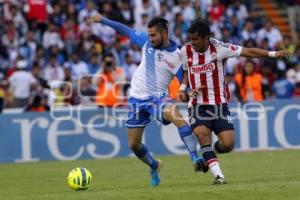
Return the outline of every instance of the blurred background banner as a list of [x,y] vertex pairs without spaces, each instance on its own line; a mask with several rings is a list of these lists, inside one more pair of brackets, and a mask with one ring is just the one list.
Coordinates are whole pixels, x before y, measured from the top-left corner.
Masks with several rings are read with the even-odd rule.
[[[34,113],[30,112],[26,113],[4,114],[0,115],[0,125],[1,129],[0,140],[0,162],[23,162],[48,160],[98,159],[116,157],[132,156],[127,146],[127,138],[126,129],[122,122],[126,116],[126,110],[121,108],[108,110],[96,108],[90,108],[70,107],[70,110],[52,110],[52,112]],[[300,148],[300,103],[299,99],[291,99],[289,100],[271,100],[258,104],[253,103],[249,104],[231,104],[232,120],[236,129],[236,151],[263,150],[269,149],[294,148]],[[178,135],[177,130],[173,125],[165,126],[160,126],[157,122],[153,121],[147,126],[144,141],[154,155],[175,154],[186,154],[185,149]],[[184,115],[187,114],[184,108],[182,110]]]

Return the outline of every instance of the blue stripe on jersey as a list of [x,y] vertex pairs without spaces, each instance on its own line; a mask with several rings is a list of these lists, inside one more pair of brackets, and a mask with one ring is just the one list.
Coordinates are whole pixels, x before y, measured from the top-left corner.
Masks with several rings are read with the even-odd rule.
[[151,94],[156,93],[157,91],[156,77],[155,66],[155,50],[151,45],[149,41],[148,40],[146,47],[145,53],[146,63],[146,82],[147,92]]

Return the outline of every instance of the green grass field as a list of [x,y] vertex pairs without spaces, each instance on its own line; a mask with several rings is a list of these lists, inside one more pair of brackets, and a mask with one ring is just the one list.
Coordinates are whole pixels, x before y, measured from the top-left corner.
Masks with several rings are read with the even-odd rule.
[[[0,165],[0,199],[7,200],[72,200],[76,199],[95,200],[181,200],[206,199],[213,200],[217,199],[222,200],[228,199],[233,200],[262,200],[266,199],[275,200],[300,200],[300,150],[290,150],[288,151],[254,152],[244,153],[233,153],[220,156],[221,166],[228,182],[228,185],[211,185],[212,179],[211,174],[194,173],[190,162],[187,156],[166,156],[160,157],[164,162],[164,167],[161,173],[161,185],[154,188],[149,185],[149,181],[148,168],[135,158],[123,158],[104,160],[86,160],[63,162],[46,162],[19,164],[4,164]],[[69,170],[77,166],[83,166],[90,170],[94,177],[93,185],[86,191],[73,191],[67,186],[66,179]]]

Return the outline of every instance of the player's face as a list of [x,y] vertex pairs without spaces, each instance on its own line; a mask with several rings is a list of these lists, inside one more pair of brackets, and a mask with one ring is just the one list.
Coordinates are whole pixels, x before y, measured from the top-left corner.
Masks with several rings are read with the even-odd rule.
[[165,39],[166,36],[165,35],[164,31],[161,32],[157,30],[157,29],[155,26],[153,27],[148,28],[148,33],[151,44],[154,48],[161,48],[163,46]]
[[203,38],[199,36],[197,32],[193,33],[189,33],[188,36],[191,43],[193,47],[196,52],[205,52],[207,50],[209,43],[209,38],[208,36]]

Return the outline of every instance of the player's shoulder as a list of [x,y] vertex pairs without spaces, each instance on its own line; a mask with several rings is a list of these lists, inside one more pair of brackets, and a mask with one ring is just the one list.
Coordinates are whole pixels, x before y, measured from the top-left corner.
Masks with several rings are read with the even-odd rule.
[[235,51],[239,49],[240,47],[236,45],[230,43],[226,43],[222,41],[212,38],[211,37],[210,42],[213,46],[214,45],[218,52],[219,51]]
[[228,43],[224,43],[223,41],[218,40],[214,38],[210,38],[210,44],[214,45],[215,47],[220,48],[224,47],[226,48],[230,45]]
[[186,42],[188,43],[184,43],[181,48],[181,49],[186,48],[187,48],[187,47],[192,45],[191,42]]
[[180,49],[181,53],[185,53],[187,48],[191,46],[192,45],[191,42],[186,42],[188,43],[183,44],[181,48]]

